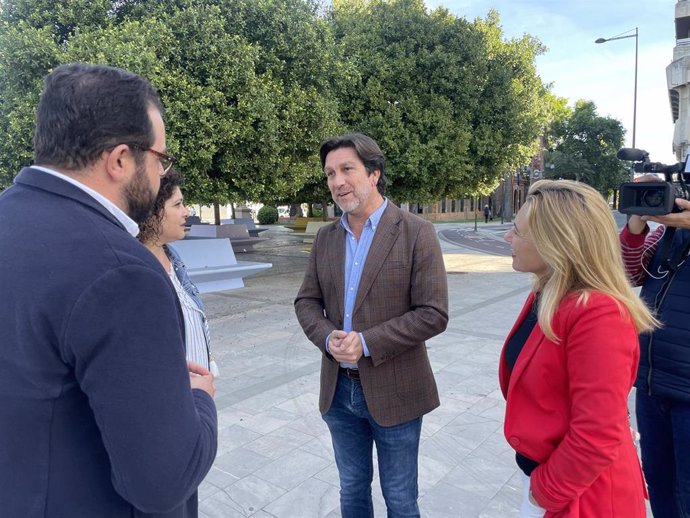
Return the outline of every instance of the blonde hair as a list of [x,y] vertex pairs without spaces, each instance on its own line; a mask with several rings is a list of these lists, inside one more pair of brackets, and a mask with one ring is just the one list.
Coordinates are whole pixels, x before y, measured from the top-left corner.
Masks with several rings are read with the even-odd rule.
[[586,303],[590,291],[598,291],[609,295],[618,301],[623,316],[626,308],[638,332],[648,331],[658,326],[658,322],[633,290],[624,269],[617,227],[607,203],[598,191],[585,184],[568,180],[541,180],[532,184],[525,202],[528,230],[540,255],[549,268],[549,273],[535,281],[535,291],[540,292],[538,319],[541,328],[549,339],[559,341],[551,325],[553,317],[562,299],[569,293],[581,293],[577,303]]

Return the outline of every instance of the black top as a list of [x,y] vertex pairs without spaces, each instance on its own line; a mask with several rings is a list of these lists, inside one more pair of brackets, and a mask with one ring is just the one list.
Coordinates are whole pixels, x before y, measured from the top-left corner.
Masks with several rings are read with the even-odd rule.
[[[508,367],[511,373],[518,358],[527,340],[537,323],[537,310],[539,297],[537,296],[534,300],[529,312],[506,344],[505,359]],[[539,463],[521,454],[516,452],[516,461],[520,469],[529,477],[532,471],[538,467]]]
[[538,295],[534,300],[529,312],[521,323],[518,328],[508,341],[506,345],[505,358],[508,369],[512,372],[515,364],[520,353],[537,322],[537,317],[538,299]]

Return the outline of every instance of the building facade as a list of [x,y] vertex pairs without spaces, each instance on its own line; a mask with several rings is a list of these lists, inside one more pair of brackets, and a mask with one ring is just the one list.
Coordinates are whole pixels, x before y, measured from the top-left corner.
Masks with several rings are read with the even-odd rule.
[[689,150],[690,140],[690,0],[678,0],[675,7],[675,23],[676,45],[673,51],[673,62],[666,67],[667,83],[673,121],[675,125],[673,140],[673,150],[679,162],[684,161]]

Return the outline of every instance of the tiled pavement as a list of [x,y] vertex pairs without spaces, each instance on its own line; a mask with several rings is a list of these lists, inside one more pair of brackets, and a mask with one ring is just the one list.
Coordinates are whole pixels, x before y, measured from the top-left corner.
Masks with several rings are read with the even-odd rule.
[[[320,353],[304,336],[294,314],[292,302],[302,278],[308,255],[295,239],[271,230],[272,239],[240,258],[273,262],[275,268],[245,280],[246,288],[203,296],[210,319],[214,353],[221,369],[216,400],[219,413],[219,447],[216,461],[200,490],[200,516],[216,518],[339,518],[338,479],[328,431],[318,411]],[[424,417],[420,453],[419,487],[422,516],[429,518],[494,518],[516,516],[519,502],[519,481],[513,454],[502,437],[503,400],[497,384],[497,364],[500,347],[528,292],[531,277],[512,271],[510,257],[483,254],[442,240],[448,273],[451,318],[446,332],[428,342],[429,353],[441,396],[441,407]],[[376,515],[383,518],[385,509],[375,473],[374,496]],[[485,235],[499,236],[495,229]],[[445,223],[437,229],[453,228]]]

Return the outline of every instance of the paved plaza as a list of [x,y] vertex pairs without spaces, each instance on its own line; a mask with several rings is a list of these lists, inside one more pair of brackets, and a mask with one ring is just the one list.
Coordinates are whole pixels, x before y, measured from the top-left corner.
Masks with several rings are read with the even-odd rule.
[[[219,447],[216,461],[200,490],[200,516],[210,518],[339,518],[338,477],[328,430],[318,411],[320,352],[305,338],[293,312],[293,299],[299,287],[308,258],[306,246],[286,234],[272,230],[262,234],[272,239],[257,246],[253,254],[240,254],[239,259],[273,262],[274,268],[245,280],[246,288],[204,295],[211,327],[213,350],[221,369],[216,398],[219,418]],[[493,518],[517,516],[521,488],[513,454],[502,436],[504,402],[498,386],[497,369],[499,350],[530,288],[531,276],[512,271],[510,257],[476,243],[497,240],[510,225],[481,225],[478,233],[462,225],[466,239],[442,239],[450,296],[450,321],[446,332],[428,342],[429,353],[441,396],[441,407],[424,417],[420,453],[420,508],[424,518]],[[385,507],[375,473],[374,496],[376,517],[386,517]],[[437,231],[449,236],[458,225],[438,224]]]

